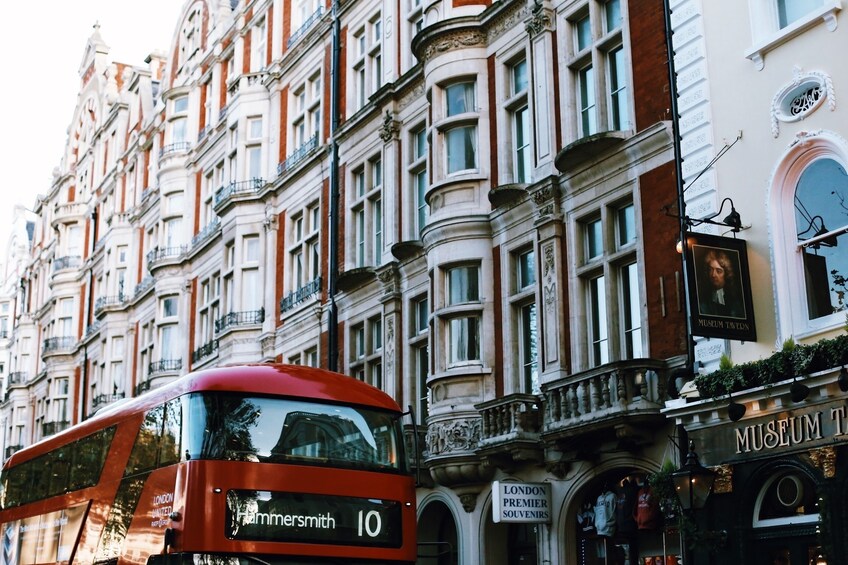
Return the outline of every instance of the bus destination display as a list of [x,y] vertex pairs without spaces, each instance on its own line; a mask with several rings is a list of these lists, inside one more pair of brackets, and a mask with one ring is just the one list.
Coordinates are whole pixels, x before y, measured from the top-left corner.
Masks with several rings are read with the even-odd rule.
[[320,543],[390,547],[401,547],[401,513],[400,502],[394,501],[297,493],[243,490],[230,490],[227,496],[227,538],[238,540]]

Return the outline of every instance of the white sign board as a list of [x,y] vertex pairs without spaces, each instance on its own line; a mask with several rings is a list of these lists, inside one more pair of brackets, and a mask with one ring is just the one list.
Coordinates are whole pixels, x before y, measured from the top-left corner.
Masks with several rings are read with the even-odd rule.
[[493,520],[496,524],[500,522],[521,523],[551,523],[551,491],[549,483],[526,483],[493,481]]

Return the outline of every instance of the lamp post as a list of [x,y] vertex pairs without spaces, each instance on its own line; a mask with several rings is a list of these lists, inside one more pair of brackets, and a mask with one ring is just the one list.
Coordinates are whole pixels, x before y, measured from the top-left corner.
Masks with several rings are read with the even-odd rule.
[[[700,464],[694,445],[694,441],[690,441],[689,450],[684,464],[676,471],[671,474],[676,492],[684,512],[691,513],[704,507],[707,499],[712,490],[716,473]],[[691,565],[689,557],[690,553],[686,546],[686,540],[682,538],[683,565]]]

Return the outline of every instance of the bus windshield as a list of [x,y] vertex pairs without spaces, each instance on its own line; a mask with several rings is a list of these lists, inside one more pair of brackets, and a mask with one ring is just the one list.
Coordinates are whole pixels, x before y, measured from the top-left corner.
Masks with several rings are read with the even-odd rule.
[[220,392],[187,394],[183,399],[185,419],[183,446],[187,459],[211,459],[279,463],[313,464],[366,470],[406,472],[401,436],[400,415],[376,410],[295,399],[271,398]]

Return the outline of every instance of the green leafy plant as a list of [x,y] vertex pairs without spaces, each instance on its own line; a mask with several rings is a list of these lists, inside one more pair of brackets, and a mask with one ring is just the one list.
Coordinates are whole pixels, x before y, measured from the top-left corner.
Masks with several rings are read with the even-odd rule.
[[791,338],[784,342],[783,347],[768,358],[757,361],[735,365],[724,354],[720,361],[718,370],[705,375],[699,375],[694,379],[701,398],[720,398],[736,392],[762,386],[766,386],[795,377],[801,378],[813,373],[848,365],[848,335],[841,335],[831,339],[825,339],[809,345],[797,344]]

